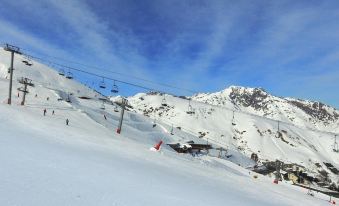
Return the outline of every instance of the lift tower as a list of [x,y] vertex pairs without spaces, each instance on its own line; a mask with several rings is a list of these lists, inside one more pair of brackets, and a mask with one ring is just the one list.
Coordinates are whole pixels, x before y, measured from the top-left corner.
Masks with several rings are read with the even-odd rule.
[[13,73],[14,56],[15,52],[17,54],[23,54],[20,52],[20,48],[12,45],[6,44],[5,45],[4,50],[10,52],[11,52],[11,60],[10,73],[9,90],[9,94],[7,103],[10,104],[11,104],[12,89]]

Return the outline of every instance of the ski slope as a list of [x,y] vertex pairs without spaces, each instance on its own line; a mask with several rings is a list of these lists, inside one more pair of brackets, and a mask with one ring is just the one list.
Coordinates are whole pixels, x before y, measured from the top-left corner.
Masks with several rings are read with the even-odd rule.
[[[16,55],[14,79],[27,77],[32,79],[36,87],[30,87],[25,106],[20,106],[21,99],[15,90],[20,85],[15,81],[11,106],[6,104],[8,88],[7,70],[10,58],[7,52],[0,50],[0,132],[0,205],[116,205],[261,205],[329,205],[327,195],[317,194],[313,197],[307,195],[307,190],[283,182],[277,185],[272,183],[272,179],[252,173],[232,162],[210,156],[193,157],[176,153],[164,145],[159,153],[148,149],[162,139],[165,143],[190,140],[200,141],[196,136],[184,131],[177,135],[168,134],[169,123],[158,121],[158,126],[153,129],[151,119],[132,111],[126,113],[122,132],[119,136],[115,131],[120,114],[114,111],[114,105],[106,104],[104,110],[100,109],[102,102],[98,100],[101,95],[75,81],[64,78],[46,66],[34,61],[31,68],[21,63],[22,57]],[[57,100],[70,94],[74,93],[70,97],[71,103]],[[93,98],[86,100],[77,98],[81,95]],[[67,118],[71,121],[69,127],[64,123]],[[47,109],[47,115],[43,115],[43,109]],[[56,115],[51,115],[53,109]]]
[[[322,169],[328,171],[330,176],[334,182],[338,183],[338,176],[327,169],[324,163],[330,163],[339,168],[339,153],[333,152],[332,148],[334,137],[333,133],[326,131],[314,130],[284,121],[279,121],[279,126],[276,120],[237,109],[234,113],[234,120],[233,117],[233,110],[229,108],[231,104],[225,100],[225,104],[229,104],[228,108],[222,106],[205,103],[201,101],[191,101],[170,95],[165,95],[157,93],[141,93],[129,98],[130,103],[136,112],[173,126],[175,135],[182,131],[189,133],[196,136],[200,136],[202,140],[211,142],[216,145],[240,151],[245,156],[250,157],[252,153],[257,153],[261,162],[280,160],[286,163],[294,163],[306,167],[309,173],[318,174],[319,170],[315,165],[320,164]],[[195,114],[187,114],[189,103],[194,110]],[[165,99],[168,106],[162,108],[161,103]],[[280,134],[277,132],[279,127]],[[181,130],[176,129],[179,126]]]
[[280,121],[290,125],[294,125],[312,130],[318,130],[331,132],[335,133],[339,133],[339,111],[333,107],[322,103],[314,101],[280,97],[270,94],[262,88],[249,88],[238,86],[231,86],[221,91],[213,93],[200,93],[192,96],[192,99],[198,101],[218,106],[232,110],[236,110],[245,113]]

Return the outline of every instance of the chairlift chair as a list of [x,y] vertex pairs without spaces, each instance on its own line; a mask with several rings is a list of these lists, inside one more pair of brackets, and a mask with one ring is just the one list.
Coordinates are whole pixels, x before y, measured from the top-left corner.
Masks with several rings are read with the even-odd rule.
[[189,99],[189,102],[188,109],[186,113],[189,114],[194,114],[195,113],[192,106],[191,107],[190,101]]
[[22,62],[26,64],[28,66],[32,66],[33,64],[30,59],[29,56],[25,56],[24,58],[25,58]]
[[167,101],[166,103],[165,95],[162,100],[161,106],[166,107],[168,106]]
[[60,76],[64,76],[65,74],[65,73],[64,69],[60,69],[58,72],[58,73]]
[[119,112],[119,110],[117,106],[118,105],[115,105],[114,110],[114,112]]
[[152,127],[155,128],[157,126],[156,122],[156,118],[155,116],[153,122]]
[[174,130],[173,125],[172,123],[170,134],[173,135],[174,135]]
[[66,102],[71,103],[70,94],[68,93],[66,98]]
[[22,63],[27,64],[28,62],[28,57],[25,55],[23,56],[24,60],[22,60]]
[[119,92],[118,87],[115,83],[115,81],[114,81],[111,91],[113,93],[118,93]]
[[30,57],[31,56],[27,56],[28,62],[26,65],[31,66],[33,65],[33,63]]
[[233,113],[232,118],[232,125],[235,126],[236,126],[235,119],[234,110],[233,112],[232,115]]
[[334,139],[333,148],[333,152],[337,152],[338,153],[339,152],[337,140],[336,142],[336,136],[338,135],[335,135]]
[[104,80],[104,78],[103,78],[99,85],[100,88],[105,89],[106,87]]
[[185,113],[190,114],[194,114],[194,113],[193,109],[191,105],[189,105],[188,108],[187,112]]
[[68,79],[73,79],[73,74],[69,71],[68,70],[66,77]]
[[100,108],[100,109],[105,110],[105,105],[103,101]]

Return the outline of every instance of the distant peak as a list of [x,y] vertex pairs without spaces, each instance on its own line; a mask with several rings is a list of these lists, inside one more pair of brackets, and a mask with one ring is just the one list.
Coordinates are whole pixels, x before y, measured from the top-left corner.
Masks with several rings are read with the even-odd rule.
[[233,91],[244,92],[259,92],[268,93],[264,88],[260,87],[248,87],[240,86],[232,85],[222,91],[231,91],[235,92]]

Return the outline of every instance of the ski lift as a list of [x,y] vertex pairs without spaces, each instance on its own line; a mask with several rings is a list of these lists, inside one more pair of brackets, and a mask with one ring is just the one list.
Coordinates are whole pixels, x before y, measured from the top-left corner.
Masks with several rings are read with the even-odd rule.
[[104,80],[104,78],[103,78],[99,85],[100,88],[105,89],[106,87]]
[[30,59],[29,56],[25,56],[24,58],[25,58],[22,62],[28,66],[32,66],[33,64]]
[[233,113],[232,118],[232,125],[235,126],[236,126],[236,124],[234,120],[235,120],[234,111],[233,111],[232,115]]
[[191,107],[190,101],[189,99],[189,102],[188,109],[186,113],[189,114],[194,114],[195,113],[192,106]]
[[154,128],[157,126],[156,121],[156,119],[154,118],[152,126]]
[[32,83],[32,80],[27,78],[22,77],[18,79],[18,82],[21,84],[26,84],[26,85],[34,87],[34,83]]
[[64,69],[60,69],[58,72],[58,73],[60,76],[64,76],[65,74],[65,73]]
[[71,103],[71,100],[69,94],[68,95],[66,99],[66,102]]
[[66,77],[68,79],[73,79],[73,74],[69,71],[68,70]]
[[119,110],[117,106],[118,105],[115,105],[114,110],[114,112],[119,112]]
[[194,114],[194,113],[193,109],[191,105],[188,106],[188,111],[185,113],[190,114]]
[[165,93],[164,96],[162,100],[161,106],[165,107],[169,106],[168,105],[165,98]]
[[337,135],[335,135],[334,140],[333,148],[333,152],[337,152],[338,153],[339,152],[338,145],[337,141],[336,140]]
[[114,82],[114,83],[111,90],[112,93],[118,93],[119,92],[118,87],[115,83],[115,79]]
[[154,129],[157,125],[156,120],[156,113],[152,113],[154,114],[154,117],[152,126]]
[[105,107],[104,100],[101,105],[100,109],[105,110]]

